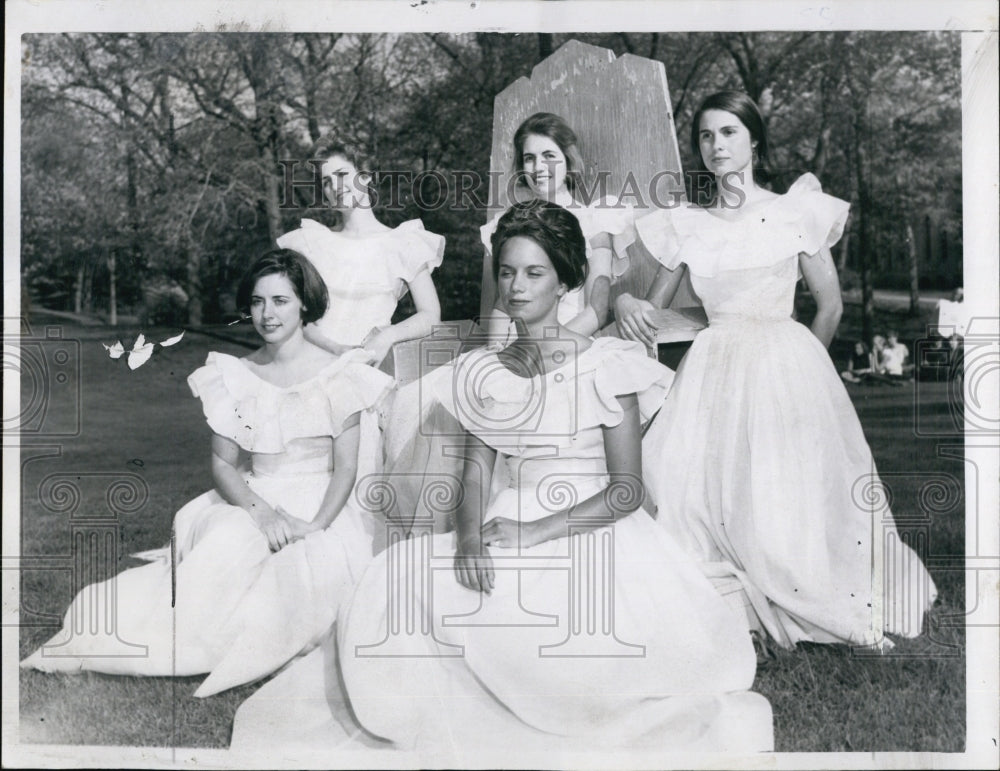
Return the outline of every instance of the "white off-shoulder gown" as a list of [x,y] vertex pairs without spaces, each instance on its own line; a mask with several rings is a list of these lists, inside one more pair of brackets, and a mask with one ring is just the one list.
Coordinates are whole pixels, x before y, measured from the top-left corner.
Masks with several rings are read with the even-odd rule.
[[814,255],[840,238],[849,205],[822,192],[815,177],[807,173],[785,194],[728,221],[697,207],[663,210],[636,221],[639,235],[652,254],[671,270],[685,263],[710,321],[681,362],[668,399],[643,440],[644,477],[658,507],[658,524],[717,581],[739,580],[758,621],[784,647],[801,641],[891,645],[882,632],[917,636],[937,590],[919,558],[901,539],[888,505],[877,505],[881,483],[858,417],[826,349],[806,327],[792,318],[799,254]]
[[[321,747],[342,752],[369,749],[418,751],[421,762],[447,763],[480,750],[604,751],[626,747],[645,750],[763,751],[773,748],[769,702],[751,690],[757,663],[748,631],[689,557],[640,509],[616,522],[526,548],[489,548],[496,567],[495,589],[488,595],[461,587],[455,579],[453,534],[432,535],[429,526],[415,538],[397,543],[374,559],[338,620],[338,637],[295,663],[254,694],[237,712],[232,748],[243,753],[273,742],[302,757]],[[601,337],[572,362],[537,379],[522,379],[510,372],[486,349],[463,355],[451,370],[455,379],[436,396],[463,426],[497,449],[508,468],[508,485],[492,498],[484,519],[500,516],[526,521],[543,517],[603,490],[608,482],[602,426],[616,426],[624,417],[617,396],[636,392],[646,418],[661,404],[672,373],[647,357],[640,345]]]
[[[83,589],[68,608],[62,630],[21,664],[49,672],[97,671],[112,674],[183,676],[211,673],[195,694],[202,697],[266,676],[317,643],[333,623],[340,604],[371,558],[374,526],[368,513],[352,498],[330,526],[274,553],[246,511],[225,501],[214,489],[189,502],[176,513],[173,525],[174,546],[138,555],[150,562]],[[315,517],[332,475],[332,442],[352,415],[371,411],[392,385],[391,378],[363,363],[365,356],[358,352],[342,356],[305,382],[283,389],[261,379],[236,357],[214,352],[189,378],[190,388],[201,400],[209,427],[249,451],[252,461],[244,473],[245,482],[266,501],[307,522]],[[117,639],[142,647],[124,656]]]

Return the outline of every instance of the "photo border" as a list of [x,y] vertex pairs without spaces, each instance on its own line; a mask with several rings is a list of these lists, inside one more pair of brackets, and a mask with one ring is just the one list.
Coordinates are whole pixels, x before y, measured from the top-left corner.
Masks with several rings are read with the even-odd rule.
[[[5,5],[4,280],[4,336],[18,335],[17,318],[20,307],[20,161],[21,35],[28,32],[284,31],[407,32],[603,32],[612,18],[615,29],[633,32],[817,30],[873,29],[898,31],[944,29],[962,32],[963,202],[965,300],[986,335],[1000,335],[1000,229],[998,225],[998,78],[996,5],[984,1],[871,3],[841,0],[827,2],[732,0],[653,2],[615,2],[613,15],[599,0],[552,2],[511,1],[362,2],[175,0],[152,3],[123,0],[31,2],[12,0]],[[967,739],[964,753],[778,753],[750,755],[638,753],[496,756],[474,752],[462,760],[469,766],[609,768],[703,767],[838,768],[996,767],[998,763],[1000,648],[997,625],[967,626]],[[369,767],[434,765],[433,757],[393,753],[324,753],[284,762],[279,748],[272,757],[240,758],[225,750],[33,745],[18,743],[18,634],[5,632],[2,645],[4,686],[2,726],[5,764],[15,766],[236,767],[248,762],[286,767]],[[966,526],[968,607],[998,602],[1000,555],[997,518],[976,513],[999,511],[997,436],[966,440],[966,463],[978,467],[979,490],[966,490]],[[4,436],[3,532],[4,560],[20,541],[19,438]],[[3,572],[3,623],[16,623],[19,583],[13,570]],[[5,414],[20,401],[18,374],[3,372]],[[995,378],[979,396],[994,406],[1000,402]]]

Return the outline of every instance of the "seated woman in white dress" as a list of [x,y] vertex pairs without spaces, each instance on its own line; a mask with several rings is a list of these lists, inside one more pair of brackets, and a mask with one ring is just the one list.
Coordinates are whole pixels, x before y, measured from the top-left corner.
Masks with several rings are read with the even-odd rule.
[[[586,239],[588,267],[587,279],[582,286],[566,293],[559,301],[558,321],[569,329],[590,337],[608,322],[610,285],[627,270],[629,262],[627,247],[635,241],[632,207],[620,201],[595,196],[588,201],[583,171],[584,165],[575,132],[560,116],[550,113],[535,113],[525,120],[514,133],[513,142],[515,193],[525,200],[543,200],[561,205],[576,216]],[[488,327],[491,338],[500,341],[514,338],[515,333],[499,301]],[[497,215],[481,228],[481,237],[487,252],[491,250],[491,238],[501,215]]]
[[[304,217],[299,228],[276,239],[279,247],[293,249],[303,254],[315,265],[325,282],[331,298],[330,308],[323,316],[305,327],[306,339],[338,354],[346,346],[363,346],[372,353],[373,363],[378,366],[395,343],[427,336],[440,320],[440,303],[430,273],[442,263],[445,242],[443,237],[426,231],[419,219],[407,221],[393,229],[377,221],[371,199],[372,170],[368,161],[359,153],[328,137],[320,140],[310,151],[311,157],[322,161],[323,190],[328,203],[338,213],[341,223],[339,230],[332,230],[318,222]],[[408,291],[413,299],[416,313],[396,324],[390,324],[398,302]]]
[[[174,545],[138,556],[150,562],[80,591],[66,614],[63,629],[21,664],[45,671],[94,671],[114,674],[186,676],[211,673],[195,695],[206,695],[265,676],[317,642],[334,620],[339,604],[372,556],[372,527],[352,500],[357,464],[359,414],[374,407],[392,386],[391,378],[367,365],[362,350],[336,356],[304,340],[302,326],[322,316],[329,300],[321,278],[305,258],[289,249],[269,252],[255,262],[238,289],[239,305],[249,312],[264,345],[243,359],[212,352],[187,381],[201,402],[212,436],[211,464],[215,487],[178,510],[173,523]],[[142,656],[107,655],[109,636],[147,648]],[[82,625],[86,618],[101,619],[100,625]]]
[[[901,540],[889,507],[876,505],[881,484],[859,420],[826,348],[835,334],[842,310],[839,281],[830,248],[841,237],[849,205],[822,192],[815,176],[806,173],[782,196],[760,185],[760,174],[769,154],[765,126],[756,104],[741,92],[721,92],[708,97],[692,119],[691,149],[717,181],[709,204],[661,210],[636,222],[640,239],[662,265],[644,301],[624,294],[617,300],[616,315],[621,336],[648,342],[653,332],[647,311],[668,305],[686,268],[709,317],[709,327],[698,335],[681,364],[666,403],[644,438],[644,476],[658,507],[658,523],[716,578],[738,580],[747,596],[748,621],[785,647],[807,642],[892,645],[882,632],[913,636],[921,633],[924,615],[936,596],[934,584],[917,555]],[[810,328],[792,319],[795,286],[802,276],[816,301],[817,311]]]
[[[455,489],[457,532],[402,541],[376,557],[338,621],[339,659],[316,650],[260,689],[237,713],[232,748],[243,751],[262,741],[301,745],[306,732],[316,747],[347,749],[359,743],[420,751],[422,761],[447,764],[479,750],[607,750],[615,748],[765,751],[773,747],[769,702],[751,691],[756,660],[749,633],[697,568],[642,509],[640,425],[661,403],[672,374],[637,345],[612,338],[590,339],[557,323],[558,299],[583,283],[586,272],[583,234],[574,216],[555,204],[537,201],[513,206],[502,218],[492,240],[502,305],[519,325],[519,339],[501,351],[481,348],[459,357],[438,397],[464,427],[451,443],[465,458],[461,487]],[[491,496],[491,476],[497,456],[508,466],[510,486]]]
[[[513,137],[513,158],[514,191],[525,200],[549,201],[563,206],[577,218],[586,241],[587,276],[582,285],[565,293],[559,300],[557,319],[569,330],[591,337],[607,322],[610,285],[628,269],[627,247],[635,241],[634,210],[624,203],[601,196],[587,201],[582,160],[575,131],[559,116],[549,113],[535,113],[520,124]],[[396,393],[393,413],[386,432],[385,450],[386,464],[396,510],[421,516],[427,511],[426,496],[417,482],[421,477],[430,480],[456,473],[458,459],[442,457],[443,447],[435,438],[453,421],[435,402],[435,382],[446,374],[432,371],[419,383],[410,384]],[[502,347],[517,338],[515,326],[499,301],[485,327],[491,344]],[[481,237],[488,254],[492,249],[491,239],[501,215],[497,215],[481,228]],[[445,515],[434,511],[440,531],[450,527]]]

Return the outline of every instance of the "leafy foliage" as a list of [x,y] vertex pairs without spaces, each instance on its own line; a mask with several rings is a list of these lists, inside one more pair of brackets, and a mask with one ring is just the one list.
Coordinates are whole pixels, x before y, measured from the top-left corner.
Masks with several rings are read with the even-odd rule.
[[[107,307],[111,265],[115,269],[118,305],[137,310],[156,304],[165,286],[186,299],[189,322],[221,320],[232,310],[231,289],[247,262],[306,215],[336,225],[330,210],[310,207],[307,185],[288,192],[283,161],[304,160],[311,143],[328,131],[366,152],[380,171],[425,175],[440,172],[453,186],[458,171],[480,181],[468,191],[476,206],[421,207],[419,192],[404,184],[394,198],[388,174],[379,186],[378,215],[391,226],[414,216],[447,238],[446,262],[435,276],[446,318],[470,317],[478,311],[480,251],[476,232],[484,220],[494,97],[572,36],[564,34],[286,34],[203,33],[26,35],[23,39],[22,264],[25,283],[39,304],[61,309],[90,310]],[[573,35],[585,42],[665,62],[685,167],[694,165],[687,139],[691,115],[702,97],[721,88],[741,88],[759,101],[771,134],[776,187],[781,188],[805,170],[815,172],[830,193],[852,200],[854,215],[838,255],[839,266],[865,285],[950,287],[961,282],[960,45],[955,33],[813,32],[633,33]],[[292,179],[307,183],[310,170],[301,162]]]

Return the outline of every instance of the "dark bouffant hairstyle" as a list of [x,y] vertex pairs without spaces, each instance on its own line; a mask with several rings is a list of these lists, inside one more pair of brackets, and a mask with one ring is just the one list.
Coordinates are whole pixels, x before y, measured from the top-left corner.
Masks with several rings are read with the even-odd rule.
[[524,185],[523,168],[523,160],[524,145],[528,135],[537,135],[549,138],[559,147],[566,159],[567,169],[566,184],[569,191],[575,194],[583,181],[584,162],[578,147],[578,139],[572,128],[560,116],[550,113],[540,112],[532,115],[520,124],[514,135],[513,142],[514,149],[513,170],[519,185]]
[[572,290],[584,285],[588,270],[586,251],[586,242],[577,218],[571,212],[556,204],[540,200],[533,200],[512,205],[500,218],[491,240],[493,277],[498,278],[502,246],[510,239],[516,237],[530,238],[544,250],[552,263],[559,280]]
[[287,277],[303,305],[302,316],[303,323],[311,323],[321,319],[328,309],[329,297],[325,283],[315,267],[301,253],[288,249],[276,249],[265,253],[254,262],[241,280],[237,293],[237,306],[243,312],[249,314],[252,294],[258,280],[266,276],[277,274]]
[[748,95],[742,92],[729,90],[715,93],[707,97],[701,104],[692,119],[690,140],[692,151],[699,169],[706,170],[701,154],[699,138],[701,118],[706,111],[719,110],[732,113],[746,126],[750,134],[752,141],[756,142],[756,160],[753,166],[755,178],[759,183],[769,181],[769,146],[766,127],[758,106]]

